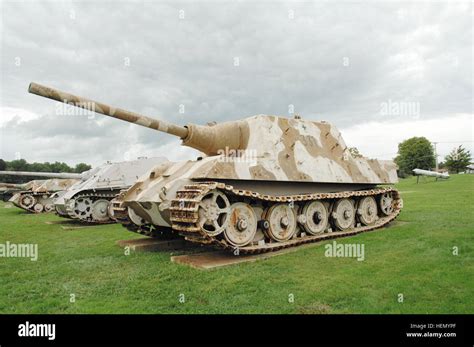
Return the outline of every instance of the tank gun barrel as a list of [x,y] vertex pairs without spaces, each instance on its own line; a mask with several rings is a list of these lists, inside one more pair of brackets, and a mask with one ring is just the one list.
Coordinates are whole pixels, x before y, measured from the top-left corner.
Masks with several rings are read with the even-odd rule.
[[118,108],[113,107],[93,100],[67,93],[48,87],[31,82],[29,86],[28,91],[31,93],[81,108],[125,121],[133,123],[164,132],[177,136],[183,139],[188,135],[188,129],[185,127],[176,125],[166,122],[148,117],[132,112]]
[[83,174],[75,173],[65,173],[43,172],[35,172],[13,171],[0,171],[0,175],[24,176],[43,177],[54,178],[75,179],[81,179],[82,175]]
[[192,124],[181,126],[155,119],[132,112],[118,108],[115,108],[105,104],[64,92],[31,82],[28,91],[31,93],[98,113],[111,117],[132,123],[177,136],[182,139],[183,145],[194,148],[208,155],[224,154],[229,150],[242,150],[247,148],[249,131],[247,124],[243,121],[227,122],[210,126],[203,126]]

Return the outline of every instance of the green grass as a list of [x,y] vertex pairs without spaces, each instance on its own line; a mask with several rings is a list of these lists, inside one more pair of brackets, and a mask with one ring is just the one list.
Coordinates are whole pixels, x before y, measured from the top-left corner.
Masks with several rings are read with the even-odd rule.
[[[61,218],[51,215],[30,215],[17,208],[4,208],[5,204],[0,204],[0,243],[38,243],[39,259],[35,262],[22,258],[0,258],[0,313],[474,313],[474,272],[473,251],[474,229],[474,175],[454,175],[446,181],[416,183],[414,178],[403,180],[398,186],[404,200],[404,208],[396,223],[389,228],[338,240],[342,243],[363,243],[365,247],[365,261],[358,261],[354,258],[330,258],[324,256],[324,245],[330,241],[265,260],[203,271],[169,262],[170,252],[134,253],[127,256],[114,241],[141,237],[127,231],[119,225],[96,226],[73,230],[63,230],[60,225],[44,224]],[[452,255],[454,245],[459,248],[459,256]],[[178,296],[185,293],[185,303],[179,303]],[[399,292],[404,295],[404,303],[397,302]],[[76,303],[70,303],[70,294],[76,294]],[[295,303],[288,303],[289,294],[294,294]]]

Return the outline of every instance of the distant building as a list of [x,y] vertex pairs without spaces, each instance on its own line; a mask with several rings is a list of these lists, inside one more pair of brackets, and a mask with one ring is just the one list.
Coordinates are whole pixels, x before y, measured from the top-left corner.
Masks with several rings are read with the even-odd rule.
[[471,164],[467,166],[465,173],[467,173],[474,174],[474,164]]

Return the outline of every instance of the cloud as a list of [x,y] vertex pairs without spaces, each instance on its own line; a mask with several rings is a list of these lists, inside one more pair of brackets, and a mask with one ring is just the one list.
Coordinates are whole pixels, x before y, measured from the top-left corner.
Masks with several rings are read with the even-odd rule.
[[[217,2],[63,2],[48,1],[44,2],[2,2],[2,65],[0,101],[0,157],[12,160],[18,151],[27,160],[101,163],[107,160],[122,160],[124,156],[164,155],[180,158],[193,157],[197,154],[177,146],[179,141],[170,136],[98,115],[94,118],[58,113],[57,103],[27,93],[28,83],[33,81],[178,124],[233,120],[256,114],[274,114],[287,116],[292,107],[306,119],[327,120],[342,129],[354,129],[365,124],[398,122],[404,124],[408,122],[448,119],[460,114],[472,114],[472,4],[468,2],[427,3],[423,2],[354,3],[300,2],[240,2],[221,4]],[[381,105],[390,101],[415,103],[420,106],[417,118],[412,115],[381,114]],[[396,152],[396,143],[390,140],[389,152]],[[463,117],[464,127],[472,126],[472,120]],[[367,152],[376,153],[378,147],[369,147]]]

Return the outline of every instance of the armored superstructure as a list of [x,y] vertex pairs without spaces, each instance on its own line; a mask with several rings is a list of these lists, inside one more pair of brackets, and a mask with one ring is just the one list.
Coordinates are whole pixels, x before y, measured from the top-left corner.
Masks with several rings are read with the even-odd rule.
[[91,223],[108,223],[115,222],[110,213],[110,201],[122,190],[128,188],[136,182],[139,177],[150,170],[157,165],[165,161],[161,156],[156,158],[139,158],[136,160],[120,162],[108,162],[98,167],[86,172],[80,181],[65,191],[57,194],[54,204],[56,210],[59,215]]

